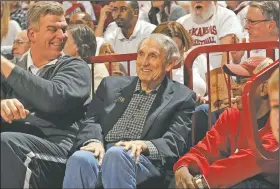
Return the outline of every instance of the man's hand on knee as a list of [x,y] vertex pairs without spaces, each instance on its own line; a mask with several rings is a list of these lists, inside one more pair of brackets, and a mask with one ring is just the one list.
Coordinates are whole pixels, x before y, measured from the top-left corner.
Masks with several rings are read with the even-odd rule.
[[80,150],[90,151],[90,152],[94,153],[94,155],[97,159],[98,157],[98,165],[101,166],[105,151],[103,144],[98,142],[91,142],[89,143],[85,146],[81,147]]
[[129,151],[127,150],[131,150],[131,157],[135,157],[136,159],[136,163],[138,164],[140,159],[140,155],[148,150],[148,148],[147,144],[143,141],[138,140],[136,141],[121,141],[115,144],[115,146],[124,146],[124,150]]
[[20,101],[16,99],[4,99],[6,100],[1,100],[1,116],[6,122],[10,123],[14,120],[23,119],[27,118],[26,117],[30,112],[26,109],[24,107]]

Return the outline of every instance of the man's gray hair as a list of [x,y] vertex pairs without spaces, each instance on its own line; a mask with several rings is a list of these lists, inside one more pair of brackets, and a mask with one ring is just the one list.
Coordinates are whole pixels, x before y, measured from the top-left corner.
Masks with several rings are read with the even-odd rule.
[[149,40],[153,40],[157,41],[164,50],[166,54],[166,58],[165,61],[166,63],[170,63],[170,61],[174,62],[175,60],[176,64],[179,63],[180,59],[180,55],[181,56],[177,45],[170,37],[163,34],[157,33],[153,33],[143,40],[141,42],[138,47],[138,51],[144,41]]
[[262,13],[266,18],[266,19],[273,20],[275,21],[278,29],[280,28],[279,17],[279,6],[280,2],[276,1],[254,1],[250,2],[250,7],[252,7],[260,9]]
[[39,23],[41,16],[44,16],[48,14],[61,16],[64,15],[64,11],[62,6],[60,3],[53,1],[40,1],[38,2],[37,2],[31,6],[27,13],[27,20],[28,28],[31,27],[33,27],[39,30]]

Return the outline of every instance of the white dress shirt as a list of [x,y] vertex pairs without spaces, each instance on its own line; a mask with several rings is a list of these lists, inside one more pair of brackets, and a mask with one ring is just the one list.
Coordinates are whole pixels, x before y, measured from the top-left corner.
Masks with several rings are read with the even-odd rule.
[[[104,34],[104,41],[110,44],[116,53],[119,54],[136,53],[137,51],[138,46],[142,40],[151,34],[152,32],[156,27],[156,26],[145,21],[139,20],[138,20],[135,26],[133,33],[128,40],[123,34],[121,28],[117,27],[111,27],[107,28]],[[136,68],[135,61],[130,62],[130,75],[135,77],[136,73]],[[122,62],[122,63],[127,71],[127,64],[126,62]]]

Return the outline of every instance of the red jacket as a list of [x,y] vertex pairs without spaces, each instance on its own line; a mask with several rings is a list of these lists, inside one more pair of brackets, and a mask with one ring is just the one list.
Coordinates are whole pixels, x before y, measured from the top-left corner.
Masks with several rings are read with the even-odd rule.
[[[261,163],[266,167],[265,171],[258,166],[256,157],[248,147],[246,139],[246,134],[240,132],[238,128],[241,122],[241,112],[235,108],[231,108],[226,110],[221,114],[214,127],[209,131],[207,133],[206,137],[195,146],[191,148],[189,152],[187,153],[176,162],[173,168],[175,172],[180,166],[187,166],[192,174],[197,174],[202,173],[205,177],[211,189],[212,188],[228,188],[246,179],[262,173],[265,176],[274,177],[278,175],[279,171],[279,160],[265,160]],[[278,148],[278,143],[274,138],[271,131],[269,120],[264,127],[259,132],[263,146],[268,150],[274,150]]]

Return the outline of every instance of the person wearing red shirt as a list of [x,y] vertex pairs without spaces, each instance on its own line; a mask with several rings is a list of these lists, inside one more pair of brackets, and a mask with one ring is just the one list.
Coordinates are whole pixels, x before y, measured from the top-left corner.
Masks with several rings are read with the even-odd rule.
[[[263,57],[252,57],[238,65],[234,64],[223,65],[223,69],[226,74],[236,77],[235,83],[233,82],[231,88],[234,99],[241,99],[236,101],[236,107],[229,108],[225,110],[217,121],[215,125],[199,143],[193,147],[182,157],[174,164],[175,180],[176,188],[266,188],[278,188],[279,178],[279,160],[258,160],[248,145],[247,141],[246,134],[241,132],[240,127],[247,126],[243,119],[244,115],[242,111],[241,97],[244,86],[249,77],[258,72],[273,62],[271,59]],[[256,112],[260,138],[263,145],[267,150],[271,151],[278,148],[278,144],[271,131],[269,118],[270,110],[266,87],[267,83],[261,84],[255,95]],[[170,188],[174,187],[174,179],[171,183]],[[265,169],[261,168],[257,162],[260,162]]]

